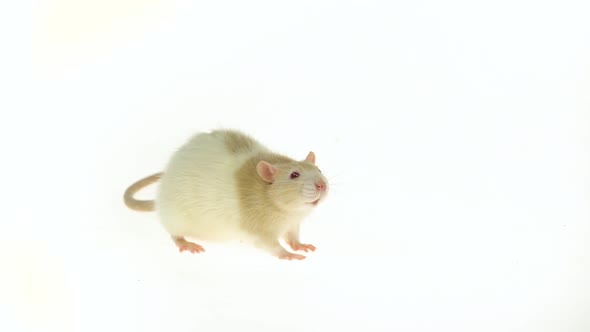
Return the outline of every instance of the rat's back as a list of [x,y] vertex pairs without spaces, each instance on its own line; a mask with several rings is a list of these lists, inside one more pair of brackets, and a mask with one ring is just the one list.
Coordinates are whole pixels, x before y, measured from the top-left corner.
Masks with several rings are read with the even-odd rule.
[[235,173],[246,160],[256,153],[269,151],[255,140],[240,132],[228,130],[219,130],[209,133],[202,133],[193,137],[173,155],[161,179],[156,200],[156,209],[159,213],[162,224],[172,236],[190,236],[209,241],[218,241],[234,239],[239,235],[239,205],[236,187]]

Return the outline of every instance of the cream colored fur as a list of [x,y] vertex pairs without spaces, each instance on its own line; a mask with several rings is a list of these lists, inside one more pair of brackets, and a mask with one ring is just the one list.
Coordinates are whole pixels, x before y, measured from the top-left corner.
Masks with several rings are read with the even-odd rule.
[[254,153],[266,150],[261,145],[257,145],[252,151],[234,153],[228,150],[222,136],[214,134],[199,134],[194,137],[173,156],[162,176],[156,199],[156,209],[159,213],[162,225],[173,236],[182,237],[186,236],[207,241],[222,241],[235,240],[240,237],[239,226],[240,215],[238,198],[236,190],[237,185],[234,174],[239,166]]
[[[301,244],[299,240],[299,224],[325,196],[328,190],[318,190],[315,183],[328,183],[315,164],[315,156],[311,151],[305,161],[298,161],[273,153],[255,140],[237,131],[219,130],[194,136],[174,154],[161,177],[154,208],[158,211],[163,226],[175,240],[178,246],[187,245],[182,238],[187,237],[205,241],[239,241],[248,242],[281,258],[301,259],[305,256],[288,253],[278,242],[282,237],[296,250],[315,250],[314,246]],[[133,201],[132,194],[140,188],[140,182],[149,183],[145,178],[132,185],[126,201],[130,207],[148,207],[149,201]],[[289,178],[294,170],[301,175],[296,178]],[[259,172],[267,170],[265,175]]]

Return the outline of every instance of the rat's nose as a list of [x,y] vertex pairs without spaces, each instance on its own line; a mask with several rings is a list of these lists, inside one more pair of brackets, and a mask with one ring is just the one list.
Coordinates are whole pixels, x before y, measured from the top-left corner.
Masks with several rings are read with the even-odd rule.
[[325,191],[326,189],[326,183],[324,181],[320,180],[321,181],[316,182],[315,186],[317,190]]

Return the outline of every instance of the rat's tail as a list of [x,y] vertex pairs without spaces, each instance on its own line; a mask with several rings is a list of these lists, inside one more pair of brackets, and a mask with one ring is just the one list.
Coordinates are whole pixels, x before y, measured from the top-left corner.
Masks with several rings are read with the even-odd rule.
[[159,180],[163,173],[159,173],[153,174],[140,180],[139,180],[128,187],[124,194],[124,201],[127,207],[134,210],[139,211],[155,211],[155,204],[154,200],[138,200],[133,197],[138,191],[151,184]]

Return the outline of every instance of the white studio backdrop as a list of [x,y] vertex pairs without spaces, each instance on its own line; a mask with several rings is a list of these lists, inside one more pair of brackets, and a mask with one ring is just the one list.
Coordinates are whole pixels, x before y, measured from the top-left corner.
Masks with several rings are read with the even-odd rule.
[[[2,31],[0,121],[3,184],[0,241],[0,331],[545,331],[590,332],[590,135],[590,23],[586,1],[216,1],[58,0],[6,2],[0,6],[0,26]],[[134,180],[162,169],[172,153],[194,133],[221,127],[243,129],[276,151],[301,159],[311,149],[333,186],[328,200],[303,224],[302,238],[319,249],[302,262],[279,261],[253,249],[210,244],[203,255],[179,254],[153,214],[134,213],[123,206],[122,193]],[[141,194],[150,198],[154,187]]]

